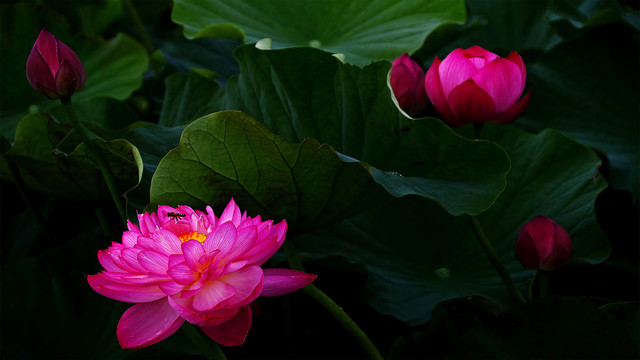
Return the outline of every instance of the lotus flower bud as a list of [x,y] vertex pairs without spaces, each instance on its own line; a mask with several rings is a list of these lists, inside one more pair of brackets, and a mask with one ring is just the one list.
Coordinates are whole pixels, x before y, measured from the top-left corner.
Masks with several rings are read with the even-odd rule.
[[516,256],[524,267],[530,269],[539,269],[547,271],[553,271],[563,266],[568,263],[572,255],[572,245],[570,237],[566,230],[549,218],[544,216],[537,216],[521,228],[516,245]]
[[474,46],[466,50],[459,48],[450,53],[442,62],[436,57],[425,77],[425,85],[427,94],[434,107],[441,117],[453,126],[459,126],[471,123],[481,123],[485,122],[508,123],[522,115],[528,105],[530,98],[530,93],[519,99],[523,92],[526,80],[526,71],[524,63],[519,55],[513,50],[508,57],[503,58],[478,46]]
[[86,81],[86,72],[80,60],[73,50],[56,38],[43,27],[35,43],[27,60],[26,69],[27,79],[33,88],[49,98],[52,99],[69,96],[83,88]]
[[405,53],[397,59],[393,61],[390,77],[390,84],[396,98],[402,110],[411,116],[415,116],[419,114],[426,108],[428,101],[424,85],[424,73],[420,65],[411,59],[409,55]]

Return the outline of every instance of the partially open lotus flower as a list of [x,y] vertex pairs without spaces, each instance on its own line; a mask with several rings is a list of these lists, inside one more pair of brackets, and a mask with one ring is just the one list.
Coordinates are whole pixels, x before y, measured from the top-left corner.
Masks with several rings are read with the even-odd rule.
[[526,68],[520,56],[514,51],[510,53],[508,57],[503,58],[478,46],[474,46],[466,50],[460,48],[453,51],[441,62],[437,56],[425,76],[425,85],[428,96],[439,115],[453,126],[459,126],[471,123],[481,123],[485,122],[508,123],[513,121],[522,115],[528,105],[530,98],[530,92],[520,99],[524,90],[526,79]]
[[114,243],[108,249],[98,252],[98,258],[105,271],[88,277],[89,285],[100,294],[119,301],[137,303],[124,313],[117,326],[117,337],[122,347],[128,349],[145,347],[162,340],[174,333],[186,321],[199,326],[207,335],[220,344],[230,346],[242,344],[252,324],[251,310],[249,304],[259,296],[275,296],[285,294],[306,286],[315,279],[315,275],[287,269],[261,269],[261,265],[274,254],[283,243],[287,226],[285,220],[275,225],[269,220],[263,222],[259,216],[253,218],[241,213],[239,208],[232,199],[218,219],[208,205],[205,213],[186,206],[159,206],[157,213],[138,214],[139,226],[128,223],[129,231],[123,232],[122,243]]
[[86,73],[82,63],[74,51],[43,28],[40,33],[35,43],[27,60],[26,69],[27,79],[33,88],[49,98],[52,99],[69,96],[83,88],[86,81]]

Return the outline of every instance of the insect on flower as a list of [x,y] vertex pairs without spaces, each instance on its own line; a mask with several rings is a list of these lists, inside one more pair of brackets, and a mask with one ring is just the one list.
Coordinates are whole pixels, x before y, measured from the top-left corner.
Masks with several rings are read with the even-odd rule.
[[186,215],[182,213],[174,212],[169,212],[168,211],[167,216],[176,222],[178,222],[180,218],[185,217]]

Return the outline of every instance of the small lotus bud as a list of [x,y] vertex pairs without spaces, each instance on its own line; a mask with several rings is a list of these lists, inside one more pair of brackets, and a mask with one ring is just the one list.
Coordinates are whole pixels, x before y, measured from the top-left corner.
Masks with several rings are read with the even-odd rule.
[[26,69],[27,79],[33,88],[49,98],[52,99],[69,96],[83,88],[86,81],[86,72],[80,60],[73,50],[56,38],[43,27],[35,43],[27,60]]

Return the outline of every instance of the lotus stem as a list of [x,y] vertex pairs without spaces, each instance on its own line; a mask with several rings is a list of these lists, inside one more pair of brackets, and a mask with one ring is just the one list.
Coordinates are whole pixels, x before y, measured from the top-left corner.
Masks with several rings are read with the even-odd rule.
[[101,172],[117,210],[125,225],[126,225],[126,212],[119,192],[117,188],[114,176],[102,152],[94,142],[86,127],[81,123],[73,109],[72,103],[70,97],[61,97],[60,100],[68,115],[73,128],[78,132],[82,140],[86,145],[88,154],[91,159],[96,162]]
[[521,304],[525,304],[527,301],[520,291],[515,285],[511,277],[505,268],[499,260],[492,245],[486,236],[480,224],[475,216],[468,216],[474,232],[481,246],[487,255],[491,263],[502,279],[502,280],[515,299]]
[[[312,283],[303,288],[304,292],[316,301],[332,314],[337,321],[351,334],[371,359],[383,360],[383,358],[378,350],[367,335],[340,306],[336,303],[327,295],[315,286]],[[284,242],[284,248],[289,264],[293,270],[305,271],[296,252],[293,244],[290,240]]]

